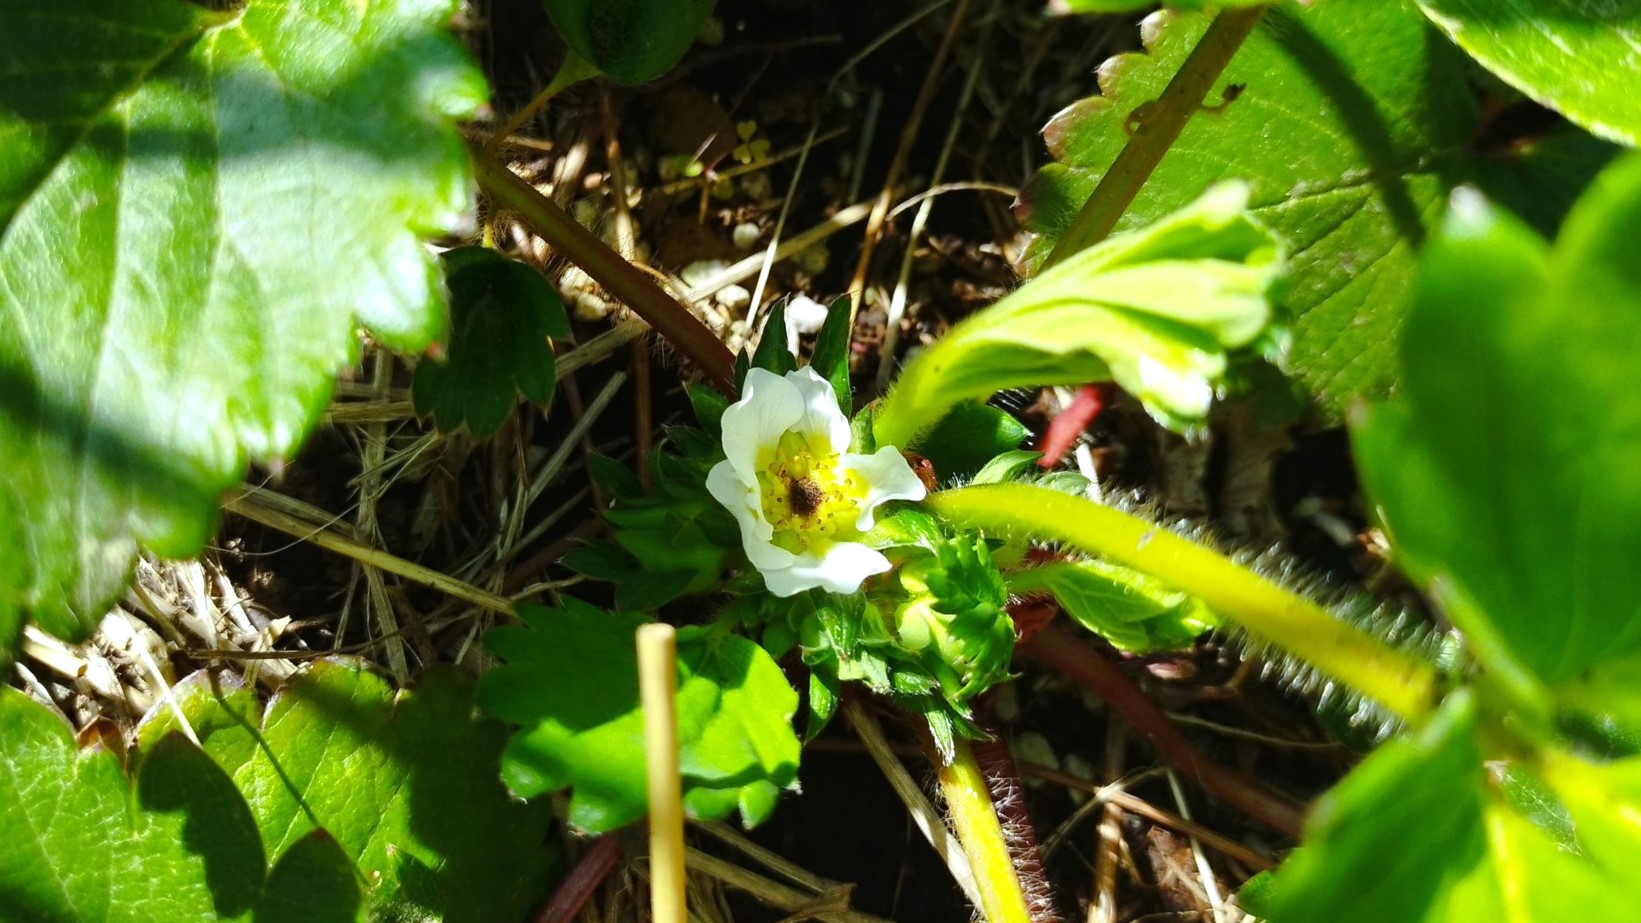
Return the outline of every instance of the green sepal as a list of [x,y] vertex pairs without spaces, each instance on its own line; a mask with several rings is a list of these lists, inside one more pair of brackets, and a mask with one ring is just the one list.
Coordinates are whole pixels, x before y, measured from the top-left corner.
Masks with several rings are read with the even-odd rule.
[[1201,635],[1222,621],[1196,597],[1176,590],[1155,579],[1131,569],[1098,560],[1057,561],[1010,574],[1009,589],[1015,593],[1049,592],[1072,618],[1119,649],[1137,652],[1186,649]]
[[751,367],[764,369],[781,376],[796,370],[796,361],[788,347],[784,300],[777,300],[772,304],[751,360]]
[[[699,426],[713,439],[722,439],[721,419],[724,412],[730,405],[730,399],[714,388],[700,383],[692,383],[685,389]],[[737,383],[744,376],[738,367],[737,374]]]
[[835,668],[830,671],[811,668],[808,689],[808,714],[804,738],[807,741],[817,738],[833,717],[842,697],[841,684],[838,680]]
[[626,465],[611,457],[595,453],[588,456],[587,463],[589,476],[594,484],[611,500],[632,498],[642,496],[646,491],[637,477]]
[[849,366],[851,300],[846,296],[841,296],[831,303],[815,344],[810,365],[813,370],[831,384],[841,409],[847,414],[852,408],[853,401],[850,383]]

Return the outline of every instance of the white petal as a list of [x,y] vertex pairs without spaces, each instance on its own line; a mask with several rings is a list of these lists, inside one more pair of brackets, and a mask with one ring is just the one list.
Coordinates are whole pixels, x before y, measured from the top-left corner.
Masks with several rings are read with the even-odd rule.
[[789,566],[795,556],[772,544],[773,527],[765,520],[757,487],[744,482],[729,462],[725,461],[713,466],[705,482],[709,493],[735,517],[739,526],[744,550],[749,560],[758,568]]
[[804,413],[796,428],[808,437],[820,436],[826,440],[829,451],[840,454],[848,448],[851,435],[849,421],[838,405],[836,394],[829,383],[808,365],[786,374],[785,379],[796,387],[803,401]]
[[798,423],[805,413],[804,401],[797,388],[780,376],[763,369],[750,369],[744,383],[741,399],[725,410],[722,419],[723,441],[727,459],[743,481],[754,483],[759,451],[776,445],[784,433]]
[[819,588],[838,593],[856,592],[867,577],[888,571],[891,565],[884,555],[860,543],[838,542],[829,544],[818,554],[812,551],[796,556],[790,567],[763,571],[766,585],[775,596],[788,597],[812,588]]
[[864,532],[874,526],[874,507],[889,500],[923,500],[927,490],[905,459],[895,447],[885,446],[872,455],[845,453],[840,460],[841,467],[857,472],[868,487],[856,528]]

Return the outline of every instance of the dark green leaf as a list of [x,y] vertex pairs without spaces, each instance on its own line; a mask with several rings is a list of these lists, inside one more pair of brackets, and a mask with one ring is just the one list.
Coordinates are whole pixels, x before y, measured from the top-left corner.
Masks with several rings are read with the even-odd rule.
[[363,918],[363,903],[358,880],[349,858],[340,845],[322,829],[310,831],[291,845],[270,873],[265,898],[254,917],[254,923],[349,923]]
[[1462,199],[1422,262],[1418,298],[1403,341],[1404,387],[1394,402],[1374,408],[1354,430],[1364,481],[1382,510],[1402,565],[1426,583],[1469,638],[1479,660],[1531,696],[1525,672],[1552,686],[1641,647],[1641,577],[1633,556],[1641,541],[1641,392],[1635,385],[1636,356],[1641,353],[1641,270],[1632,245],[1641,233],[1641,158],[1631,157],[1609,169],[1569,217],[1554,253],[1529,231],[1474,196]]
[[1018,594],[1045,591],[1053,595],[1068,615],[1119,649],[1142,652],[1184,649],[1205,632],[1221,624],[1221,619],[1195,598],[1136,571],[1097,560],[1055,562],[1013,573],[1009,577],[1010,591]]
[[[730,399],[716,389],[702,383],[692,383],[685,389],[699,425],[710,436],[716,439],[721,438],[721,417],[730,404]],[[737,379],[745,376],[738,373]]]
[[686,591],[694,578],[694,573],[689,571],[661,571],[643,566],[619,579],[616,590],[616,605],[622,609],[636,611],[647,611],[655,609],[675,599]]
[[777,300],[772,305],[761,332],[756,349],[751,358],[751,367],[764,369],[782,376],[796,369],[796,362],[788,346],[788,335],[785,317],[785,300]]
[[[522,726],[507,747],[502,774],[514,792],[527,797],[572,786],[569,822],[586,831],[606,831],[641,818],[646,806],[642,721],[639,705],[634,632],[646,619],[633,613],[607,613],[568,597],[562,611],[521,604],[519,610],[527,625],[498,627],[487,634],[486,645],[507,663],[482,679],[480,697],[487,711]],[[771,806],[768,788],[783,789],[795,781],[799,744],[790,724],[798,699],[778,667],[761,648],[744,638],[714,634],[709,629],[682,629],[678,639],[678,724],[686,802],[709,817],[720,817],[739,806],[744,819],[754,823]]]
[[692,44],[711,13],[714,0],[542,0],[556,28],[574,52],[618,83],[639,84],[653,80],[672,68]]
[[1621,148],[1575,129],[1565,128],[1540,137],[1515,142],[1507,151],[1476,158],[1471,169],[1471,180],[1491,199],[1508,208],[1542,235],[1552,237],[1558,233],[1562,222],[1578,197],[1604,168],[1621,152]]
[[624,499],[640,497],[648,493],[635,474],[623,463],[606,455],[594,454],[588,456],[588,471],[593,483],[611,499]]
[[562,565],[585,576],[609,582],[618,582],[638,571],[640,566],[636,558],[618,546],[605,542],[591,542],[575,547],[559,560]]
[[471,206],[468,154],[452,122],[472,117],[487,96],[484,80],[446,28],[459,5],[453,0],[253,2],[224,15],[173,0],[67,0],[50,4],[8,3],[0,41],[0,397],[0,658],[10,651],[25,616],[66,637],[84,634],[117,594],[140,544],[171,558],[195,554],[208,537],[220,493],[242,479],[248,459],[290,458],[332,393],[333,374],[357,355],[360,323],[391,348],[418,351],[444,329],[444,295],[420,236],[458,225]]
[[[391,906],[432,903],[424,917],[449,921],[517,918],[538,898],[554,856],[544,839],[550,816],[547,804],[525,805],[511,799],[496,776],[507,732],[498,722],[474,717],[472,681],[451,669],[428,670],[415,690],[395,695],[384,680],[355,665],[322,661],[292,678],[263,713],[252,690],[230,677],[197,673],[175,686],[173,695],[210,756],[235,779],[247,800],[270,856],[298,847],[318,823],[370,884],[366,897],[375,916]],[[177,722],[169,707],[153,711],[138,730],[144,744],[174,732]]]
[[967,479],[997,456],[1017,449],[1029,434],[1030,430],[1006,411],[970,400],[955,406],[933,427],[920,436],[909,448],[931,461],[938,477],[943,481]]
[[555,360],[550,338],[566,336],[569,327],[557,291],[537,270],[486,247],[462,247],[445,252],[443,260],[450,297],[450,336],[442,361],[424,360],[416,370],[412,390],[417,413],[431,413],[442,431],[454,431],[465,423],[475,437],[491,436],[515,407],[518,392],[539,405],[549,402],[556,384]]
[[827,316],[817,337],[810,365],[818,374],[832,385],[840,407],[847,413],[852,409],[853,402],[850,384],[849,361],[851,338],[851,300],[845,296],[836,299],[829,305]]
[[1641,4],[1631,0],[1418,0],[1422,10],[1458,44],[1501,79],[1596,134],[1632,146],[1641,144]]
[[[1294,326],[1288,368],[1330,411],[1341,414],[1353,396],[1384,393],[1393,379],[1395,338],[1410,294],[1415,251],[1461,171],[1461,153],[1479,118],[1466,81],[1464,56],[1428,24],[1408,0],[1329,0],[1310,4],[1280,3],[1271,8],[1207,96],[1208,108],[1193,116],[1124,217],[1119,229],[1140,227],[1182,206],[1221,179],[1238,178],[1251,183],[1253,214],[1287,244],[1294,257],[1282,302]],[[1149,54],[1119,56],[1100,70],[1103,95],[1079,101],[1055,118],[1044,133],[1056,163],[1044,169],[1027,193],[1033,262],[1047,254],[1126,142],[1129,128],[1161,93],[1205,30],[1208,15],[1171,13],[1148,20],[1143,34]]]

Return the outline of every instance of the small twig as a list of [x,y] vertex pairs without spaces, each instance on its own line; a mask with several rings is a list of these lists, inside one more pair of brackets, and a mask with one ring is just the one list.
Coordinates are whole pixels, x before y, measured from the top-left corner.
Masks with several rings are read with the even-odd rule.
[[636,636],[640,692],[644,722],[644,737],[647,777],[651,919],[656,923],[686,923],[686,887],[683,810],[675,700],[677,681],[675,629],[666,623],[650,623],[639,627]]
[[[1122,846],[1122,819],[1124,812],[1121,804],[1114,800],[1107,800],[1100,810],[1100,817],[1096,830],[1097,842],[1091,899],[1087,918],[1089,923],[1116,923],[1116,893]],[[1121,780],[1126,757],[1127,725],[1115,715],[1108,718],[1105,748],[1105,776],[1113,785]]]
[[756,275],[767,260],[778,262],[804,250],[840,231],[866,218],[871,210],[871,203],[863,202],[843,208],[821,223],[778,244],[771,257],[761,253],[744,258],[693,287],[683,297],[692,303],[715,293],[726,286],[739,283]]
[[733,354],[701,320],[564,211],[499,162],[481,152],[474,151],[475,170],[481,186],[491,196],[516,211],[524,222],[617,298],[645,320],[690,359],[711,383],[729,395],[734,393]]
[[610,833],[597,838],[563,877],[547,901],[532,918],[532,923],[571,923],[623,856],[619,833]]
[[1137,688],[1116,667],[1083,642],[1051,624],[1016,649],[1020,654],[1058,671],[1104,700],[1147,740],[1168,763],[1212,795],[1284,833],[1297,836],[1303,812],[1292,800],[1204,757],[1168,721],[1164,713]]
[[[1188,835],[1188,839],[1203,891],[1212,910],[1215,923],[1222,923],[1225,916],[1225,907],[1216,876],[1208,862],[1200,840],[1193,835]],[[1191,817],[1183,789],[1180,784],[1177,773],[1170,771],[1166,775],[1170,791],[1182,818],[1189,821]]]
[[862,251],[849,288],[851,295],[851,323],[858,312],[870,264],[894,195],[938,85],[941,73],[959,34],[970,5],[970,0],[956,0],[945,33],[930,62],[918,94],[903,126],[897,148],[865,229]]
[[317,526],[283,512],[274,504],[264,500],[263,496],[273,492],[245,485],[228,493],[222,504],[227,511],[315,545],[443,592],[479,607],[510,616],[514,614],[512,602],[508,599],[426,567],[361,543],[322,526]]
[[1108,236],[1183,129],[1264,13],[1264,6],[1222,9],[1158,99],[1149,104],[1133,134],[1044,262],[1043,270]]
[[[890,923],[879,917],[853,910],[822,909],[816,906],[817,898],[789,888],[725,860],[689,847],[685,852],[690,868],[744,892],[765,903],[785,911],[799,913],[798,919],[812,918],[829,923]],[[805,908],[814,908],[814,913],[804,914]]]

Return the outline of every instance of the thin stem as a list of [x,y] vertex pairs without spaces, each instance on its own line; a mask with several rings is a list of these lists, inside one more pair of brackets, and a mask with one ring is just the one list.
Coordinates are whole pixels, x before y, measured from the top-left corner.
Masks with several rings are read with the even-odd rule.
[[265,498],[273,492],[247,485],[229,492],[223,502],[224,510],[365,564],[435,589],[479,607],[510,616],[515,615],[513,601],[448,575],[361,543],[322,525],[317,525],[292,515]]
[[703,322],[645,275],[520,177],[482,151],[474,150],[475,172],[483,191],[514,210],[534,231],[657,330],[697,366],[711,383],[727,394],[735,393],[733,373],[734,356]]
[[687,880],[685,870],[684,826],[675,697],[677,681],[675,630],[667,623],[649,623],[637,629],[636,638],[646,755],[650,862],[651,919],[657,923],[685,923]]
[[492,153],[559,93],[578,82],[598,76],[599,70],[574,52],[570,51],[552,80],[543,90],[493,134],[483,149],[488,153]]
[[1190,119],[1201,106],[1207,94],[1263,15],[1264,7],[1223,8],[1158,99],[1146,105],[1138,123],[1124,147],[1040,268],[1047,268],[1108,236]]
[[1096,695],[1138,732],[1166,762],[1219,800],[1290,836],[1299,834],[1303,810],[1290,799],[1203,756],[1170,722],[1164,713],[1112,663],[1087,644],[1051,624],[1016,649],[1018,654],[1052,669]]
[[988,923],[1033,923],[1029,907],[1020,885],[1008,844],[989,793],[989,787],[968,740],[959,739],[954,742],[952,762],[938,768],[938,778],[957,837],[968,857],[980,891],[982,915]]
[[1331,616],[1325,609],[1238,565],[1218,553],[1145,520],[1085,499],[1028,484],[978,485],[935,493],[926,501],[937,513],[963,527],[1020,532],[1041,540],[1058,541],[1154,577],[1203,600],[1211,609],[1237,622],[1255,636],[1282,649],[1377,702],[1399,718],[1417,726],[1429,716],[1438,696],[1436,669]]

